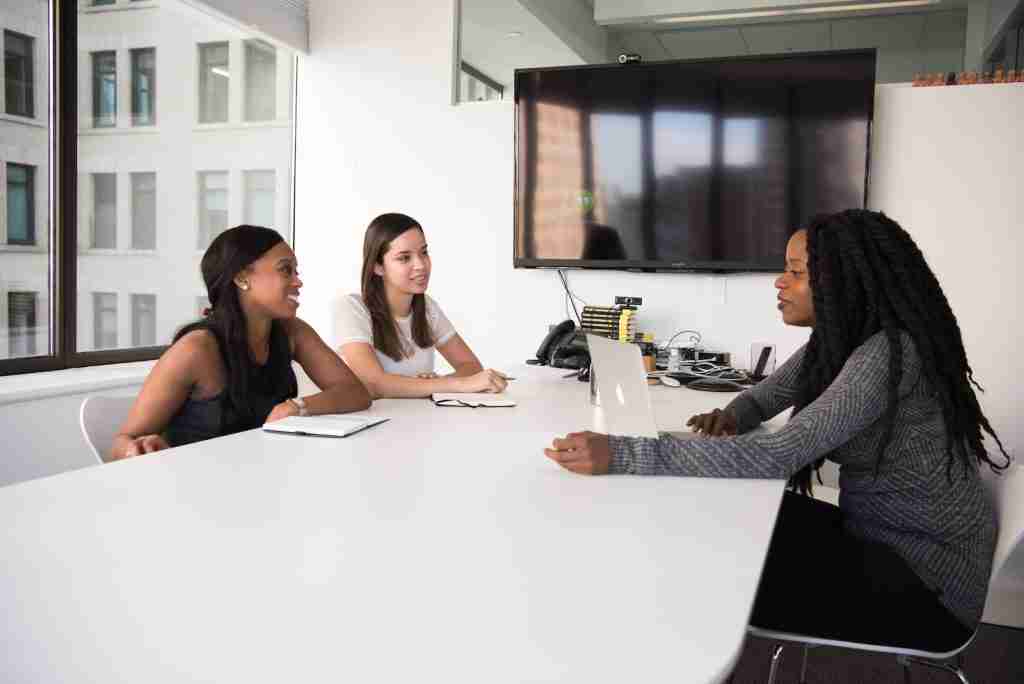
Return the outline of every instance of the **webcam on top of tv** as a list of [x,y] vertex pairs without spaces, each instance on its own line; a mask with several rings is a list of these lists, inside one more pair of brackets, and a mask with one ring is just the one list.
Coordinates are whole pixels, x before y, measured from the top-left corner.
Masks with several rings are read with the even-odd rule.
[[636,63],[640,63],[642,60],[642,55],[635,53],[620,53],[618,56],[618,64]]

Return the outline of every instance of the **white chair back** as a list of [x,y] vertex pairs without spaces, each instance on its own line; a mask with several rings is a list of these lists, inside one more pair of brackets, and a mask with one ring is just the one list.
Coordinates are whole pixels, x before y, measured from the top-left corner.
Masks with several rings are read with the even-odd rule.
[[993,558],[991,578],[995,579],[1004,568],[1008,559],[1024,540],[1024,467],[1014,462],[1010,467],[996,475],[986,466],[982,468],[982,478],[993,501],[999,527],[996,547]]
[[86,442],[99,464],[108,461],[114,438],[135,400],[135,397],[116,397],[97,395],[92,395],[83,400],[80,410],[80,426]]

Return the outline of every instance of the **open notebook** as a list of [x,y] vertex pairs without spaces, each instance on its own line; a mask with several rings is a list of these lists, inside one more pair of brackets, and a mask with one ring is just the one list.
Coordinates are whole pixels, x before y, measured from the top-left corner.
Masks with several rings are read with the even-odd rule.
[[450,407],[466,407],[470,408],[489,407],[516,407],[516,402],[503,394],[487,393],[434,393],[431,397],[436,406]]
[[338,415],[331,414],[315,416],[290,416],[281,420],[265,423],[262,429],[269,431],[294,433],[294,434],[344,437],[389,420],[387,417],[372,416]]

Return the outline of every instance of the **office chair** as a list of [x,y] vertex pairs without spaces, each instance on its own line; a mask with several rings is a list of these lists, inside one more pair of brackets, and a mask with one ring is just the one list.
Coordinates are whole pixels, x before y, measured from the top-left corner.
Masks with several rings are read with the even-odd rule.
[[[947,671],[958,678],[962,684],[971,684],[961,668],[961,655],[977,635],[977,630],[958,648],[946,653],[937,653],[892,646],[859,643],[819,638],[812,635],[783,632],[759,628],[750,624],[748,634],[781,642],[801,644],[804,648],[800,680],[801,684],[806,681],[808,649],[824,645],[856,650],[869,651],[894,655],[903,667],[905,683],[910,681],[909,665],[913,663]],[[1015,464],[999,475],[993,474],[986,466],[982,470],[982,479],[989,497],[993,501],[999,527],[989,586],[991,591],[993,581],[1004,568],[1007,560],[1024,539],[1024,467]],[[769,684],[775,683],[784,644],[778,642],[772,654],[768,680]]]
[[80,410],[80,426],[86,442],[99,464],[106,462],[115,436],[135,400],[135,397],[119,397],[92,395],[83,400]]

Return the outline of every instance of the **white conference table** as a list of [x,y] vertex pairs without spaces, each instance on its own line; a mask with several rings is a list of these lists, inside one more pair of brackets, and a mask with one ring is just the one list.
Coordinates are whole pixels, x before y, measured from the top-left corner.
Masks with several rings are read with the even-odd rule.
[[[394,420],[341,440],[253,431],[0,489],[0,644],[0,681],[16,682],[481,682],[718,682],[727,677],[738,656],[783,489],[783,481],[579,476],[562,469],[541,454],[553,436],[589,427],[594,416],[586,386],[555,369],[522,367],[508,391],[520,404],[513,408],[439,408],[424,400],[380,400],[369,410]],[[651,393],[660,429],[678,430],[689,414],[725,404],[733,395],[656,386]]]

